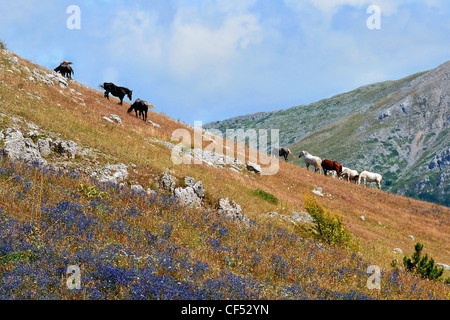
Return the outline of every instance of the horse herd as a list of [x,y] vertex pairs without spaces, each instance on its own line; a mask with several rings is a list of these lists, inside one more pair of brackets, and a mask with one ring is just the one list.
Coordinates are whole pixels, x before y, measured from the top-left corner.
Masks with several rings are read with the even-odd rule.
[[[336,174],[338,178],[344,179],[350,182],[353,181],[360,185],[362,180],[365,186],[371,182],[375,182],[380,190],[381,189],[382,177],[380,174],[367,171],[363,171],[359,174],[357,170],[355,170],[342,166],[339,162],[326,159],[321,159],[320,157],[312,155],[306,151],[301,151],[298,157],[300,158],[304,157],[305,164],[308,171],[310,166],[313,166],[316,173],[320,173],[321,170],[323,170],[324,175],[328,175],[328,172],[332,172]],[[294,158],[292,152],[287,148],[282,147],[282,148],[273,148],[273,154],[276,154],[278,151],[278,156],[284,157],[285,161],[288,161],[288,155]]]
[[[381,189],[382,177],[380,174],[366,171],[359,173],[355,170],[350,169],[342,166],[339,162],[326,159],[322,160],[320,157],[314,156],[305,151],[301,151],[298,157],[304,157],[305,163],[308,170],[310,166],[314,166],[315,172],[319,172],[323,170],[324,175],[328,175],[328,172],[335,172],[339,178],[345,179],[348,181],[354,181],[360,184],[362,180],[366,187],[367,182],[376,182],[379,189]],[[117,86],[113,83],[109,82],[105,82],[99,86],[105,90],[104,97],[109,100],[109,93],[120,99],[119,105],[121,106],[126,95],[131,102],[132,100],[132,90],[125,87]],[[128,114],[134,110],[137,117],[142,118],[142,120],[146,121],[149,108],[154,109],[153,104],[148,104],[144,101],[137,98],[127,111]],[[53,70],[60,73],[69,79],[74,72],[71,66],[72,62],[62,61],[60,65]],[[278,152],[278,156],[284,157],[285,161],[288,161],[288,156],[295,157],[288,148],[281,147],[273,150],[273,155]]]
[[[114,96],[120,99],[119,105],[122,105],[123,101],[126,95],[132,102],[132,90],[125,87],[117,86],[113,83],[109,82],[102,83],[99,87],[105,90],[104,95],[109,101],[109,95],[110,93]],[[128,114],[134,110],[137,117],[142,118],[143,122],[147,120],[148,109],[155,109],[154,105],[150,104],[147,104],[147,102],[140,99],[136,99],[134,103],[130,107],[127,111]],[[71,79],[72,74],[74,74],[73,68],[70,66],[73,62],[62,61],[59,66],[54,69],[55,72],[60,72],[62,76]]]

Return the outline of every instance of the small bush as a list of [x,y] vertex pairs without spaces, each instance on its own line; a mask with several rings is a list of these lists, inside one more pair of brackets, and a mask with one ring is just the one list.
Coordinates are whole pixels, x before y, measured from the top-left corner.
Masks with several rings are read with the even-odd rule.
[[6,44],[2,41],[0,39],[0,49],[7,49]]
[[308,231],[315,237],[331,245],[336,245],[348,247],[352,251],[357,251],[359,248],[359,243],[353,240],[353,236],[348,230],[343,223],[343,217],[340,215],[327,210],[317,202],[316,198],[312,197],[310,194],[306,194],[306,198],[304,202],[304,207],[314,220],[314,226]]
[[94,186],[89,186],[82,184],[80,184],[79,188],[79,192],[83,194],[87,197],[90,198],[95,198],[93,199],[99,198],[104,199],[102,198],[110,199],[110,197],[108,193],[100,190],[98,187]]
[[265,200],[274,204],[278,204],[278,198],[277,198],[273,195],[265,191],[260,189],[257,189],[252,191],[252,194]]
[[415,246],[415,251],[411,258],[404,256],[403,260],[406,270],[411,272],[422,277],[422,278],[426,278],[432,280],[438,280],[442,275],[445,269],[436,266],[433,258],[429,258],[427,254],[421,258],[421,253],[423,249],[423,244],[417,243]]

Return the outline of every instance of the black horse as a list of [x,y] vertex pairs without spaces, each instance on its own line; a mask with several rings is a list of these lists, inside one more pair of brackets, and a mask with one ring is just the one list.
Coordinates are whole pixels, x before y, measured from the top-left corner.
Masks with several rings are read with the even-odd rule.
[[59,66],[54,69],[55,72],[59,72],[63,75],[62,76],[67,78],[70,79],[72,78],[72,74],[74,74],[73,68],[69,65],[73,63],[71,62],[69,62],[63,61]]
[[111,83],[106,83],[106,82],[99,86],[105,90],[104,97],[106,97],[109,101],[109,93],[110,93],[114,96],[118,97],[120,100],[119,104],[122,105],[123,100],[125,96],[129,96],[128,97],[131,102],[132,98],[132,90],[129,90],[128,88],[116,86],[115,84]]
[[282,147],[280,148],[274,147],[272,153],[274,154],[278,154],[279,157],[284,157],[284,158],[286,162],[288,161],[288,157],[289,155],[294,158],[293,154],[292,153],[288,148]]
[[142,115],[142,120],[146,121],[147,119],[147,115],[149,107],[153,110],[154,106],[150,104],[151,105],[146,105],[148,104],[144,101],[140,99],[137,99],[131,106],[127,111],[127,113],[130,113],[134,108],[135,112],[137,118],[138,116],[138,111],[139,113],[139,117],[140,119]]

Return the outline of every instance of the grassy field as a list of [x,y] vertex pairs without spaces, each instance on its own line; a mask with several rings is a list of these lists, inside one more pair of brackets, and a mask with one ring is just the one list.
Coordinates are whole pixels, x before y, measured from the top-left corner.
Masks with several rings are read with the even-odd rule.
[[[0,207],[1,239],[0,293],[2,298],[55,299],[378,299],[450,299],[449,285],[415,277],[405,271],[401,263],[403,255],[412,255],[416,241],[424,244],[424,251],[438,262],[449,264],[450,250],[448,235],[450,231],[448,208],[370,188],[366,188],[314,173],[295,165],[282,162],[276,176],[260,176],[248,172],[243,174],[205,165],[173,165],[168,149],[150,139],[169,141],[174,130],[181,128],[192,129],[158,112],[164,110],[164,106],[156,106],[155,112],[149,112],[149,119],[162,127],[156,128],[126,112],[130,103],[119,106],[116,99],[106,100],[101,92],[72,81],[69,86],[81,95],[59,87],[28,80],[24,67],[51,72],[20,58],[17,66],[0,54],[0,96],[1,130],[14,125],[16,116],[34,123],[44,131],[60,133],[62,139],[72,140],[85,147],[93,148],[101,154],[100,163],[132,163],[136,165],[136,173],[131,173],[130,180],[147,188],[152,186],[161,173],[168,170],[179,179],[189,176],[203,182],[210,207],[200,210],[182,207],[170,196],[159,192],[156,197],[131,192],[129,188],[102,184],[76,173],[56,171],[3,159],[0,164]],[[358,252],[322,243],[286,220],[271,217],[266,213],[274,212],[286,215],[303,210],[306,197],[315,187],[321,187],[325,195],[317,199],[321,206],[342,216],[344,225],[361,245]],[[212,207],[218,199],[227,197],[237,202],[251,222],[247,225],[231,222],[216,214]],[[81,265],[83,290],[70,292],[65,286],[66,269],[68,265]],[[366,285],[369,276],[366,271],[369,265],[381,266],[381,290],[369,290]],[[121,117],[124,126],[109,124],[101,117],[113,113]],[[90,197],[80,185],[96,187],[103,197]],[[394,258],[400,261],[397,269],[390,266]],[[405,254],[394,253],[393,248],[401,248]],[[37,91],[41,100],[33,98]]]

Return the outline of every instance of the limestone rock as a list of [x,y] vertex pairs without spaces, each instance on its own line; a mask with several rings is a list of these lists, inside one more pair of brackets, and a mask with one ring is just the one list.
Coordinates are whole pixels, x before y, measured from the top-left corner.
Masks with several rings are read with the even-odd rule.
[[248,161],[246,165],[247,169],[248,170],[256,173],[261,174],[262,170],[261,171],[261,166],[250,161]]
[[43,159],[40,153],[38,148],[30,138],[24,138],[22,132],[16,129],[8,128],[6,130],[5,141],[3,150],[5,155],[12,159],[19,160],[29,161],[33,162],[36,161],[43,165],[47,165],[47,160]]
[[52,147],[54,151],[63,156],[67,156],[69,158],[74,159],[78,152],[79,152],[79,148],[77,144],[73,141],[66,141],[59,139],[58,139],[52,143]]
[[128,173],[127,166],[122,163],[114,165],[110,164],[105,165],[102,169],[94,171],[91,175],[91,176],[96,177],[98,181],[103,182],[119,183],[123,181],[128,178]]
[[227,218],[234,220],[240,221],[244,220],[244,217],[243,212],[240,205],[238,205],[235,201],[231,200],[231,201],[227,198],[220,198],[218,202],[218,211],[220,214],[224,214]]

